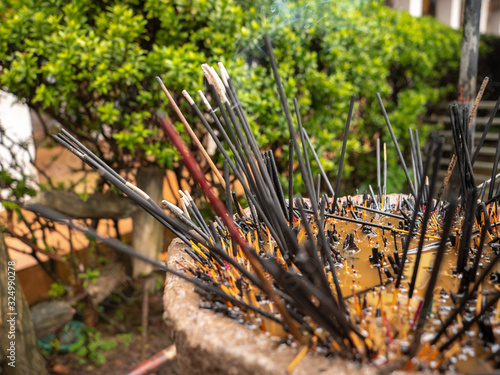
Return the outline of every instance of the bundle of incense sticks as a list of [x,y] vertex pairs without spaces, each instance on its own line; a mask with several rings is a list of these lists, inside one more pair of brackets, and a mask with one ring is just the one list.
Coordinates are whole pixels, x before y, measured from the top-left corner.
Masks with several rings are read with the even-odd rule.
[[[341,198],[341,176],[355,99],[352,95],[347,118],[335,189],[322,166],[306,128],[302,123],[298,101],[294,100],[295,126],[280,79],[270,40],[265,41],[290,135],[288,200],[281,185],[273,151],[259,149],[233,83],[223,65],[219,63],[219,73],[204,63],[202,69],[208,83],[209,93],[198,92],[209,117],[186,91],[182,92],[224,158],[222,173],[218,171],[194,133],[189,131],[226,194],[220,199],[170,121],[161,119],[162,128],[180,154],[185,165],[215,211],[214,219],[206,223],[190,193],[182,191],[181,208],[166,201],[162,202],[169,215],[144,193],[112,170],[65,130],[53,137],[153,216],[185,243],[184,273],[161,267],[195,284],[207,299],[230,316],[305,346],[298,358],[290,364],[289,371],[308,350],[380,367],[381,371],[430,369],[466,371],[468,365],[495,370],[500,364],[500,346],[497,338],[500,328],[500,292],[498,210],[500,185],[494,190],[500,153],[500,141],[490,180],[476,186],[473,165],[485,137],[481,138],[474,155],[469,127],[475,112],[455,105],[450,108],[455,152],[444,185],[448,184],[446,200],[436,193],[440,183],[437,178],[444,141],[442,137],[431,136],[422,154],[418,132],[410,129],[412,174],[408,169],[381,97],[377,96],[391,138],[408,183],[410,195],[387,194],[387,145],[377,142],[377,186],[362,195]],[[302,177],[309,198],[294,197],[293,177],[295,165]],[[158,76],[158,82],[184,125],[192,129]],[[240,183],[249,206],[242,209],[230,180]],[[35,212],[57,219],[55,214],[36,206]],[[313,161],[320,169],[315,182],[310,168]],[[321,192],[322,183],[327,186],[326,194]]]

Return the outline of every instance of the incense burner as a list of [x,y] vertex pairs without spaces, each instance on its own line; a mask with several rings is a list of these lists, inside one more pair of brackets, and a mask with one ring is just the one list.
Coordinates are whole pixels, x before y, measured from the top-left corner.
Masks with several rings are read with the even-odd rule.
[[[164,295],[164,320],[172,333],[177,350],[177,360],[182,374],[236,374],[240,375],[261,374],[284,374],[288,365],[294,360],[301,348],[284,344],[280,338],[272,336],[259,330],[250,328],[215,311],[201,308],[203,304],[202,298],[195,290],[192,284],[167,273]],[[352,374],[369,375],[378,373],[376,367],[361,366],[345,360],[327,358],[320,354],[308,353],[298,364],[292,374],[329,374],[342,375]],[[182,268],[179,264],[187,254],[183,251],[186,245],[176,238],[170,246],[168,251],[167,266],[182,272]],[[398,371],[393,374],[412,374],[408,372]]]

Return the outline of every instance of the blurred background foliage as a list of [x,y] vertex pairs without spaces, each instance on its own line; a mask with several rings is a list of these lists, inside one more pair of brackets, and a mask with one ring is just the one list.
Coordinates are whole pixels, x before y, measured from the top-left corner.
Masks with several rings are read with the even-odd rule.
[[[380,92],[399,140],[404,149],[408,143],[407,126],[419,128],[422,145],[431,128],[421,123],[427,102],[436,102],[455,88],[444,79],[458,67],[461,34],[429,17],[415,18],[406,13],[387,8],[378,1],[324,1],[172,0],[5,0],[0,3],[0,67],[0,86],[26,102],[31,108],[49,115],[88,144],[115,169],[125,171],[148,165],[157,165],[182,172],[176,153],[158,129],[157,109],[165,111],[174,121],[178,119],[165,101],[154,79],[154,75],[160,75],[186,114],[191,113],[180,92],[186,88],[192,95],[204,86],[200,64],[222,61],[231,75],[261,148],[274,150],[280,172],[288,169],[288,132],[263,46],[262,36],[267,33],[272,39],[284,86],[290,102],[297,96],[304,124],[332,181],[336,172],[350,96],[356,94],[355,113],[349,138],[344,178],[345,192],[354,193],[356,188],[364,189],[375,180],[374,147],[377,136],[388,144],[389,181],[388,192],[406,190],[406,183],[375,97],[376,92]],[[193,116],[187,116],[200,134],[205,134]],[[313,162],[313,176],[320,171]],[[301,186],[299,173],[293,176]],[[182,124],[176,123],[182,134]]]

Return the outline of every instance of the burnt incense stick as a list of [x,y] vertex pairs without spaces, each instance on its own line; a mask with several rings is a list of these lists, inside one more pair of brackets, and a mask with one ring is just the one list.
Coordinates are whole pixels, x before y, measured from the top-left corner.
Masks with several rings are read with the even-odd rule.
[[305,129],[303,127],[303,133],[306,141],[314,157],[321,174],[333,198],[334,195],[335,197],[335,193],[329,179],[328,178],[325,172],[318,156]]
[[357,205],[353,205],[353,208],[360,210],[371,212],[381,215],[395,218],[400,220],[404,220],[406,219],[402,216],[389,212],[382,211],[375,209],[367,207]]
[[[253,178],[253,174],[249,170],[246,162],[242,162],[245,158],[242,149],[230,124],[229,120],[225,111],[222,111],[224,119],[228,125],[228,129],[236,145],[236,148],[229,139],[213,110],[205,97],[201,91],[199,91],[200,96],[208,109],[232,151],[236,161],[243,169],[237,169],[231,161],[221,144],[219,147],[225,156],[234,172],[238,171],[237,176],[238,180],[241,182],[247,198],[250,204],[254,207],[264,220],[269,227],[274,237],[282,244],[283,239],[279,235],[270,224],[268,216],[264,212],[267,205],[263,202],[258,203],[255,198],[263,195],[262,189],[258,189],[257,183]],[[217,95],[215,88],[212,86],[215,98],[219,106],[223,106],[221,100]],[[202,122],[208,130],[209,126],[203,118]],[[246,181],[241,175],[241,171],[243,171],[246,177]],[[211,80],[215,79],[213,75],[209,75]],[[253,208],[252,209],[252,215],[254,215]],[[249,188],[246,186],[248,181]],[[205,67],[206,71],[210,69]],[[196,111],[195,105],[193,107]],[[199,116],[203,116],[201,113]]]
[[414,136],[416,149],[417,163],[419,174],[421,176],[421,180],[426,178],[425,177],[427,176],[423,176],[423,162],[421,149],[420,144],[418,129],[414,129]]
[[488,195],[488,200],[492,198],[494,189],[495,183],[494,183],[500,156],[500,132],[498,138],[496,148],[494,162],[491,174],[491,180],[490,187]]
[[171,123],[162,117],[160,120],[163,128],[181,155],[187,168],[188,168],[192,176],[198,183],[217,214],[224,222],[229,232],[241,249],[246,255],[248,259],[259,279],[265,292],[275,304],[292,335],[297,338],[300,337],[295,323],[291,318],[284,306],[265,277],[261,266],[256,256],[249,248],[248,245],[238,231],[232,219],[228,215],[227,211],[222,203],[213,193],[210,186],[204,177],[195,160]]
[[476,189],[470,189],[468,192],[466,205],[465,210],[465,215],[462,227],[462,235],[460,239],[460,246],[458,252],[456,270],[458,274],[462,273],[467,265],[470,248],[470,242],[472,234],[472,224],[474,220],[476,212],[477,203],[476,196],[477,192]]
[[336,206],[336,202],[340,193],[340,186],[342,173],[347,143],[351,119],[354,105],[355,95],[352,95],[350,101],[349,110],[347,118],[346,123],[344,134],[341,154],[339,164],[336,183],[334,200],[333,203],[333,209],[335,210]]
[[[262,208],[272,206],[279,206],[279,203],[277,193],[272,185],[271,179],[263,162],[260,152],[256,147],[255,142],[247,142],[243,133],[241,125],[237,119],[233,110],[224,93],[220,83],[217,83],[218,75],[217,77],[214,71],[212,78],[217,85],[217,93],[219,94],[228,114],[237,136],[243,149],[246,159],[249,164],[256,183],[256,187],[260,192],[259,196],[260,196],[269,202],[264,203]],[[248,139],[252,139],[254,135],[247,133]],[[282,238],[282,237],[278,231],[278,236]],[[248,129],[244,129],[245,133]],[[253,158],[251,148],[253,151]]]
[[412,195],[416,197],[416,191],[409,175],[407,167],[402,154],[396,137],[386,111],[379,93],[377,93],[377,98],[380,106],[382,110],[383,115],[389,131],[395,147],[401,164],[408,182]]
[[98,172],[101,177],[117,187],[121,191],[149,213],[163,225],[175,234],[187,244],[190,244],[188,237],[192,236],[185,233],[183,233],[183,228],[170,217],[164,213],[164,211],[153,202],[149,196],[133,185],[128,182],[123,183],[122,179],[118,179],[113,172],[113,174],[109,172],[104,168],[97,164],[94,159],[90,158],[85,154],[74,147],[56,135],[54,139],[60,143],[92,168]]
[[162,203],[169,211],[173,213],[175,217],[191,228],[203,238],[204,238],[207,243],[211,241],[210,240],[206,233],[204,232],[191,220],[176,206],[165,200],[163,200]]
[[452,313],[447,319],[433,339],[431,340],[430,344],[435,345],[443,334],[445,334],[447,329],[464,309],[467,304],[473,297],[479,286],[490,273],[500,258],[500,255],[496,255],[495,257],[485,269],[477,280],[472,288],[461,300],[460,304]]
[[413,358],[417,353],[420,344],[420,340],[425,324],[434,293],[435,286],[437,281],[445,251],[448,236],[450,233],[452,224],[458,205],[458,199],[452,198],[444,220],[443,233],[438,250],[437,250],[430,278],[428,282],[426,291],[423,303],[419,313],[415,327],[415,333],[411,344],[408,353],[409,358]]
[[477,271],[483,252],[484,242],[485,244],[486,235],[488,231],[485,225],[481,229],[480,242],[476,251],[473,266],[471,270],[471,281],[475,281],[476,279]]
[[[226,190],[226,206],[228,211],[228,215],[233,218],[233,210],[232,197],[230,185],[229,168],[228,164],[228,160],[224,160],[223,165],[223,169],[224,179],[226,183],[225,192]],[[232,250],[233,250],[232,254],[233,256],[237,256],[237,251],[235,239],[231,238]]]
[[500,298],[500,292],[496,291],[496,293],[492,299],[488,302],[480,312],[471,319],[464,322],[462,328],[455,334],[451,337],[442,345],[438,349],[441,353],[447,349],[459,338],[483,315],[492,307],[495,305]]
[[467,179],[465,175],[465,164],[462,151],[464,147],[460,139],[460,134],[458,130],[459,126],[459,121],[457,118],[458,114],[457,106],[449,106],[450,113],[450,118],[452,126],[452,134],[454,143],[455,151],[455,155],[457,155],[457,162],[458,172],[460,176],[460,180],[462,192],[462,196],[465,196],[467,193]]
[[165,264],[149,258],[122,242],[112,238],[100,235],[94,230],[79,223],[75,223],[72,219],[56,211],[38,204],[29,203],[25,208],[45,218],[59,222],[79,231],[90,237],[98,240],[116,250],[124,253],[129,256],[150,264],[168,273],[170,273],[193,284],[230,302],[255,312],[279,324],[284,325],[284,322],[278,319],[273,315],[233,297],[225,293],[221,289],[205,283],[195,278],[191,278],[176,270],[166,267]]
[[283,212],[283,214],[285,218],[287,217],[287,213],[285,199],[277,167],[275,161],[274,155],[270,150],[269,152],[269,156],[274,185],[275,190],[277,193],[280,205]]
[[[459,137],[462,141],[463,146],[463,155],[465,162],[467,179],[471,187],[476,185],[474,178],[473,168],[470,156],[472,144],[471,139],[472,136],[469,127],[462,125],[462,128],[458,127]],[[461,120],[462,123],[465,124],[465,119],[467,116],[467,108],[465,108],[463,116]]]
[[[317,187],[316,191],[317,195],[317,201],[321,200],[320,199],[320,195],[321,181],[321,174],[317,174]],[[324,210],[320,210],[321,213]]]
[[[396,277],[395,290],[396,288],[395,294],[396,296],[399,289],[403,275],[409,248],[409,246],[414,229],[415,228],[420,206],[422,199],[423,195],[424,185],[420,185],[419,194],[416,196],[415,207],[409,226],[407,239],[403,243],[403,250],[401,260],[401,264],[400,271]],[[424,174],[428,174],[427,173],[430,163],[430,153],[428,152],[424,167]],[[434,146],[432,140],[429,146],[429,152]],[[400,210],[401,214],[403,212]]]
[[500,105],[500,95],[496,102],[492,112],[489,118],[486,126],[471,159],[473,166],[477,159],[478,155],[486,137],[490,130],[492,124],[497,112]]
[[381,182],[381,165],[380,144],[380,138],[376,138],[376,151],[377,171],[377,183],[378,195],[379,201],[382,201],[382,196],[383,194]]
[[369,189],[375,205],[377,210],[380,210],[380,205],[377,199],[377,198],[374,193],[373,189],[371,185],[369,185]]
[[289,224],[290,228],[293,228],[294,221],[293,208],[293,171],[294,151],[293,153],[294,148],[291,139],[289,142],[289,156],[288,185],[288,203],[289,217],[288,215]]
[[384,172],[383,176],[384,176],[383,188],[384,206],[383,208],[385,211],[386,207],[385,202],[385,197],[387,193],[387,160],[386,147],[386,143],[384,142],[383,146],[383,150],[384,168]]
[[[224,139],[233,154],[235,161],[239,166],[246,177],[246,181],[240,181],[245,184],[247,180],[249,185],[253,184],[253,179],[246,163],[243,163],[244,158],[243,153],[232,128],[226,113],[223,109],[222,104],[212,85],[210,86],[213,92],[213,94],[218,106],[221,110],[225,124],[228,129],[229,137],[227,133],[209,102],[201,90],[198,93],[203,102],[213,119],[218,129],[223,136]],[[202,120],[205,127],[209,126],[207,122]]]
[[206,160],[215,175],[221,184],[225,187],[225,183],[219,171],[208,154],[182,113],[168,90],[167,89],[158,75],[156,79],[165,95],[168,99],[170,104],[174,110],[185,127],[188,133]]
[[[438,171],[439,171],[439,164],[441,157],[443,140],[442,138],[438,140],[433,153],[434,161],[430,184],[429,187],[429,193],[427,201],[425,205],[424,217],[423,217],[421,233],[418,246],[418,251],[414,261],[414,267],[408,293],[408,298],[411,299],[413,295],[414,290],[417,276],[419,264],[423,247],[424,237],[428,227],[428,223],[430,216],[431,210],[433,209],[432,200],[436,183]],[[441,243],[445,242],[447,239],[446,237],[440,241]]]
[[[229,155],[222,144],[217,136],[214,132],[211,127],[208,123],[203,114],[195,102],[185,89],[182,93],[185,97],[188,102],[192,107],[200,120],[216,144],[217,147],[231,167],[235,173],[239,172],[240,178],[244,173],[242,167],[242,163],[234,149],[234,147],[228,138],[223,128],[221,127],[218,129],[226,136],[226,141],[229,145],[235,159],[235,163],[233,163]],[[247,182],[243,179],[238,178],[243,185]],[[211,109],[211,105],[207,102],[209,109]],[[202,96],[202,99],[207,99]]]
[[[411,128],[408,128],[410,143],[411,157],[414,180],[415,187],[418,191],[419,186],[422,184],[422,178],[426,178],[419,173],[418,160],[417,162],[416,149],[415,144],[413,136],[413,132]],[[425,196],[424,199],[425,201]]]
[[126,184],[128,182],[100,159],[91,151],[87,148],[67,131],[63,128],[61,128],[61,132],[63,136],[67,138],[71,142],[72,142],[79,148],[87,155],[91,157],[95,162],[119,180]]
[[[314,191],[314,185],[311,168],[307,151],[306,144],[304,140],[304,130],[302,126],[302,123],[297,99],[294,97],[293,101],[298,127],[299,136],[301,140],[303,151],[304,164],[303,169],[306,172],[303,174],[303,178],[308,180],[308,184],[310,188],[310,191],[308,191],[309,196],[312,201],[313,207],[316,207],[318,203],[315,199],[316,195]],[[300,150],[296,150],[297,153],[300,153]]]
[[271,67],[278,91],[278,92],[288,125],[290,136],[294,146],[294,150],[297,156],[299,167],[305,183],[307,192],[310,198],[314,210],[317,211],[317,204],[314,198],[314,187],[311,186],[305,166],[296,137],[296,133],[293,124],[287,101],[279,75],[278,69],[270,40],[266,35],[264,39],[270,60]]
[[[310,186],[314,188],[314,183],[309,157],[307,150],[307,146],[304,138],[304,129],[303,129],[301,117],[298,105],[298,102],[296,98],[294,98],[293,101],[296,118],[298,126],[298,131],[302,146],[303,155],[305,164],[305,169],[307,173],[307,176],[303,176],[309,178]],[[315,203],[317,204],[318,199]]]
[[269,222],[263,210],[262,205],[257,202],[255,196],[256,195],[250,191],[256,192],[255,182],[251,174],[248,169],[247,164],[242,162],[239,155],[243,155],[238,143],[237,151],[229,139],[219,120],[202,92],[199,92],[200,96],[213,117],[219,129],[220,130],[233,153],[236,163],[233,163],[231,159],[216,135],[213,132],[199,109],[186,91],[183,91],[185,95],[204,125],[212,136],[220,150],[238,179],[241,183],[248,201],[257,211],[261,216],[269,227],[274,237],[278,237],[273,227],[269,225]]

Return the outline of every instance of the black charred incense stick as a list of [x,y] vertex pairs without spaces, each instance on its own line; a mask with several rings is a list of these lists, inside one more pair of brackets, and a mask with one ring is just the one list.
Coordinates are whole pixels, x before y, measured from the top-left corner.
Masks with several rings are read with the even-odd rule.
[[492,198],[495,184],[495,177],[497,170],[499,160],[500,156],[500,132],[499,134],[496,149],[493,167],[492,170],[490,187],[488,195],[488,200]]
[[[293,101],[297,122],[298,126],[298,130],[299,136],[301,140],[305,164],[305,168],[307,172],[307,176],[303,176],[309,178],[310,186],[314,187],[314,182],[311,169],[308,152],[307,151],[307,146],[304,138],[304,133],[305,129],[303,129],[301,117],[298,105],[298,101],[295,97]],[[316,191],[317,195],[320,194]],[[317,202],[319,200],[319,199],[315,201]]]
[[[317,199],[318,201],[320,200],[320,196],[321,180],[321,174],[317,174],[317,187],[316,191],[317,195]],[[320,212],[322,211],[321,209]]]
[[[424,185],[420,185],[419,194],[416,196],[415,207],[410,223],[408,231],[408,235],[406,240],[403,244],[403,251],[401,261],[401,265],[399,274],[397,275],[395,287],[397,291],[400,286],[401,280],[404,272],[405,264],[407,257],[408,253],[409,245],[411,241],[413,231],[415,227],[420,205],[422,200]],[[424,174],[427,174],[430,162],[430,156],[428,152],[424,168]],[[429,150],[431,150],[433,146],[432,141],[429,146]]]
[[500,292],[497,291],[493,298],[487,303],[481,311],[470,320],[464,322],[463,327],[454,335],[450,338],[441,346],[437,349],[441,352],[445,351],[447,349],[471,327],[475,322],[491,308],[497,303],[500,298]]
[[471,276],[471,281],[475,281],[476,279],[477,270],[483,253],[483,249],[486,237],[486,235],[488,231],[485,224],[481,229],[480,242],[477,249],[474,260],[473,266],[471,272],[472,278]]
[[[436,183],[438,171],[439,171],[439,163],[441,159],[442,145],[443,141],[441,138],[437,143],[434,153],[434,161],[432,174],[430,183],[428,199],[426,203],[422,225],[421,234],[418,247],[418,251],[414,261],[414,267],[412,277],[409,288],[408,297],[410,299],[412,298],[417,276],[418,269],[423,246],[424,238],[428,225],[430,214],[433,209],[432,200]],[[446,237],[440,241],[442,243],[446,241]],[[430,303],[430,299],[428,302]]]
[[348,115],[345,128],[343,140],[342,150],[340,159],[339,164],[336,183],[334,200],[333,204],[333,208],[335,211],[336,203],[337,199],[340,193],[340,186],[343,167],[348,137],[350,124],[354,105],[355,95],[352,95],[351,97]]
[[382,208],[386,209],[385,201],[385,197],[387,193],[387,161],[386,148],[386,144],[385,142],[383,146],[384,164],[384,178],[383,189],[384,203],[384,207]]
[[416,197],[416,191],[411,180],[409,173],[398,143],[391,124],[379,93],[377,93],[377,98],[387,125],[389,131],[396,149],[399,158],[407,179],[412,195]]
[[441,265],[444,255],[448,237],[458,204],[458,199],[453,198],[445,216],[442,238],[436,254],[432,271],[427,287],[425,296],[417,320],[414,337],[408,353],[408,357],[412,358],[416,355],[420,344],[421,335],[423,331],[430,305],[432,300],[437,279],[440,271]]
[[127,182],[123,183],[123,178],[116,177],[116,172],[111,173],[105,168],[101,166],[101,163],[97,163],[93,158],[89,158],[86,154],[79,150],[62,137],[55,135],[54,139],[65,147],[99,173],[101,177],[108,181],[133,200],[148,212],[166,227],[174,233],[187,244],[191,244],[188,239],[189,236],[183,233],[181,227],[165,214],[163,210],[154,203],[149,196],[133,185]]
[[296,133],[293,124],[288,106],[287,101],[279,75],[278,69],[272,48],[271,42],[266,35],[264,39],[269,56],[271,66],[278,91],[289,129],[291,139],[293,143],[299,166],[304,181],[306,185],[306,189],[311,200],[314,211],[317,211],[317,202],[315,202],[314,189],[310,184],[310,181],[307,176],[308,176],[301,154],[300,149],[296,137]]
[[376,143],[376,150],[377,170],[377,182],[378,194],[379,202],[380,200],[381,202],[383,193],[382,189],[381,180],[381,164],[380,143],[380,138],[377,138]]
[[477,146],[471,159],[473,166],[479,154],[481,148],[487,135],[489,132],[492,124],[497,112],[500,105],[500,95],[496,102],[487,124],[485,128]]
[[416,153],[418,164],[417,162],[419,172],[421,177],[421,180],[425,179],[426,176],[423,175],[423,162],[420,144],[418,129],[414,129],[414,136],[416,148]]
[[293,157],[294,155],[293,150],[294,150],[293,146],[292,141],[289,141],[289,169],[288,174],[289,172],[288,179],[288,203],[289,217],[288,215],[289,225],[291,229],[293,226],[293,217],[294,219],[293,210],[293,162],[294,158]]
[[329,190],[332,195],[332,197],[336,195],[331,184],[325,172],[318,156],[305,129],[303,129],[303,133],[309,147],[311,151],[312,152],[318,167],[325,182],[326,183]]
[[[232,194],[230,186],[229,168],[227,160],[224,160],[223,165],[223,173],[224,179],[226,183],[225,192],[226,190],[226,206],[230,217],[233,217],[233,213]],[[231,239],[231,241],[233,252],[233,256],[237,256],[237,251],[235,239]],[[239,210],[239,208],[237,205],[237,209]]]
[[[310,186],[311,191],[307,191],[310,195],[310,198],[313,202],[313,207],[317,206],[318,202],[315,199],[316,195],[314,191],[314,186],[311,168],[307,151],[306,144],[304,140],[304,130],[302,124],[298,103],[295,97],[293,101],[297,121],[298,125],[299,136],[302,144],[304,156],[304,167],[305,175],[303,175],[303,179],[308,179],[308,184],[305,184]],[[300,150],[296,150],[297,153],[300,153]]]
[[462,273],[467,265],[468,257],[470,249],[470,242],[472,234],[472,224],[474,221],[476,210],[477,205],[476,196],[476,191],[474,188],[469,190],[467,197],[467,204],[465,212],[465,216],[464,221],[462,227],[462,236],[460,241],[460,245],[457,258],[457,273]]
[[375,209],[367,207],[360,206],[358,205],[353,205],[354,208],[358,210],[361,210],[375,213],[381,215],[395,218],[401,220],[405,220],[405,218],[403,216],[399,215],[389,212],[382,211]]
[[68,217],[58,212],[38,204],[28,204],[25,208],[41,216],[54,221],[60,222],[87,235],[100,241],[116,250],[150,264],[168,273],[170,273],[195,285],[202,289],[215,294],[226,300],[250,310],[254,311],[271,320],[283,325],[285,324],[273,315],[235,298],[225,293],[221,289],[205,283],[195,278],[188,277],[182,273],[167,267],[163,263],[150,259],[122,242],[115,239],[99,235],[96,231],[88,227],[76,223]]
[[248,258],[254,269],[267,295],[272,299],[294,337],[300,337],[295,324],[283,304],[278,298],[272,287],[265,278],[261,267],[256,256],[248,247],[248,245],[239,233],[231,218],[228,217],[227,212],[220,200],[215,197],[210,188],[194,158],[190,154],[186,146],[183,142],[173,126],[164,119],[162,119],[162,124],[164,129],[184,159],[185,164],[189,169],[192,175],[197,181],[212,204],[217,213],[225,223],[231,235],[238,244],[243,252],[247,254]]
[[[411,156],[413,171],[415,188],[418,190],[419,186],[422,184],[421,176],[419,172],[418,162],[417,160],[415,143],[413,137],[413,132],[411,128],[408,129],[410,142]],[[426,199],[424,196],[424,200]]]
[[490,273],[497,262],[500,258],[500,255],[496,255],[494,259],[490,263],[482,273],[475,283],[471,290],[462,298],[460,304],[447,319],[439,331],[430,343],[431,345],[435,345],[438,341],[441,336],[445,333],[447,329],[456,318],[463,310],[468,302],[472,299],[479,286]]

